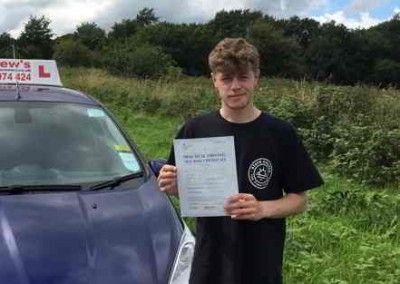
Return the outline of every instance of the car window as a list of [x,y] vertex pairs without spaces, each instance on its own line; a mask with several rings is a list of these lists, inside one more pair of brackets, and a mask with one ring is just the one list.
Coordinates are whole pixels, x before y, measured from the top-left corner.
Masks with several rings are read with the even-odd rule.
[[77,184],[95,182],[141,171],[140,164],[136,155],[112,120],[102,108],[98,107],[66,103],[20,102],[0,102],[0,186],[14,185]]

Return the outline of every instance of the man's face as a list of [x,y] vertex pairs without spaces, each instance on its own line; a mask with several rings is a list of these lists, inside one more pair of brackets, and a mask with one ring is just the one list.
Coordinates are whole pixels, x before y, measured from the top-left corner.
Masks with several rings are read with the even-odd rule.
[[222,106],[234,110],[238,110],[246,108],[252,101],[252,92],[257,85],[258,81],[258,76],[251,70],[244,71],[235,73],[229,73],[217,72],[214,74],[212,74],[212,79],[215,87],[221,100]]

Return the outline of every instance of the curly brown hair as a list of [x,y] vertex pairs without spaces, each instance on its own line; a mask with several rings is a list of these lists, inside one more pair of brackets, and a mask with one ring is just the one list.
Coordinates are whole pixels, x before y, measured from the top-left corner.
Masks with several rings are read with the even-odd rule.
[[259,70],[259,54],[255,46],[254,46],[248,42],[243,38],[225,38],[216,45],[209,55],[208,59],[209,67],[213,73],[219,72],[228,73],[233,73],[251,70],[258,76],[260,71]]

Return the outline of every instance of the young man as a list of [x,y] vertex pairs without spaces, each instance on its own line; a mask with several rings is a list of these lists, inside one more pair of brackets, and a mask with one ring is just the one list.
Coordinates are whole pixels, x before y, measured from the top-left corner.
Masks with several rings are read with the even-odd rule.
[[[255,47],[242,38],[227,38],[217,44],[209,56],[209,64],[213,83],[221,102],[221,110],[196,117],[186,122],[177,135],[177,138],[195,138],[225,136],[234,136],[239,188],[240,193],[230,197],[224,206],[228,217],[211,217],[197,218],[196,244],[190,282],[205,284],[264,283],[277,284],[282,283],[282,265],[285,234],[285,217],[302,212],[306,206],[306,190],[322,185],[322,180],[292,126],[288,123],[259,110],[254,106],[252,94],[258,83],[259,77],[259,56]],[[158,181],[161,190],[171,194],[177,194],[176,171],[174,154],[172,150],[168,163],[161,169]]]

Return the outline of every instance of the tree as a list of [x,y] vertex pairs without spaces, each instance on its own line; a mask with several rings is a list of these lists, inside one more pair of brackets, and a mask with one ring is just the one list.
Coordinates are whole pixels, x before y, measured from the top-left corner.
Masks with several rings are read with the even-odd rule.
[[18,46],[20,49],[21,55],[26,58],[32,58],[51,59],[53,52],[53,43],[52,38],[53,34],[50,28],[49,29],[50,21],[42,15],[40,18],[31,16],[28,22],[24,27],[23,31],[18,39]]
[[142,26],[147,26],[155,23],[158,22],[158,17],[155,16],[154,9],[152,8],[144,8],[138,12],[136,19],[137,23]]
[[86,46],[82,44],[79,40],[76,40],[70,37],[66,37],[57,41],[57,43],[55,46],[53,58],[60,64],[66,66],[91,66],[93,62],[94,57],[91,50]]
[[291,37],[285,37],[282,30],[278,28],[272,23],[262,20],[258,20],[251,29],[250,39],[258,48],[260,55],[260,67],[262,74],[267,75],[290,77],[296,77],[294,78],[302,77],[304,73],[303,68],[303,64],[301,56],[301,48],[295,39]]
[[178,24],[166,23],[164,22],[142,28],[137,35],[144,41],[146,41],[154,45],[162,47],[164,51],[172,56],[173,60],[177,63],[179,67],[183,68],[184,73],[191,75],[204,75],[208,73],[207,61],[206,59],[208,54],[216,42],[215,37],[207,25],[193,24]]
[[146,42],[143,42],[134,36],[125,41],[118,41],[108,46],[104,51],[104,59],[105,65],[108,71],[114,74],[130,77],[140,77],[144,78],[153,77],[159,77],[167,73],[169,68],[173,67],[175,63],[168,54],[165,53],[160,47],[152,45]]
[[346,44],[350,37],[350,33],[344,25],[338,25],[333,21],[323,24],[321,28],[321,33],[319,37],[313,39],[305,54],[306,61],[310,72],[313,79],[320,80],[327,80],[333,83],[344,83],[349,73],[346,64],[349,55],[346,51]]
[[125,38],[125,39],[133,35],[138,31],[139,25],[136,20],[125,19],[120,23],[116,23],[112,26],[111,30],[107,36],[111,39],[121,39]]
[[391,84],[395,85],[400,86],[400,62],[396,62],[392,60],[388,59],[382,59],[377,61],[374,70],[373,78],[376,84],[381,84],[385,86]]
[[385,39],[386,44],[383,48],[384,48],[385,57],[389,59],[394,60],[400,63],[400,54],[398,51],[400,44],[400,20],[395,16],[392,20],[384,22],[376,26],[371,28],[371,31],[376,31],[382,34]]
[[213,31],[214,34],[220,39],[227,37],[246,37],[249,35],[251,27],[255,21],[264,17],[260,11],[249,12],[251,11],[247,9],[245,10],[220,11],[216,14],[213,20],[211,20],[208,24]]
[[288,36],[296,38],[299,44],[305,49],[308,47],[314,37],[315,38],[319,36],[320,30],[320,24],[316,21],[312,19],[307,18],[301,19],[295,16],[288,19],[283,19],[276,21],[276,25],[283,30],[284,36]]
[[81,40],[82,44],[83,44],[91,50],[100,50],[103,46],[106,40],[106,34],[104,30],[97,26],[97,24],[93,22],[92,23],[86,22],[78,26],[76,32],[74,33],[75,39]]
[[0,36],[0,58],[11,58],[13,57],[13,53],[12,44],[14,40],[13,39],[8,33],[2,33]]

